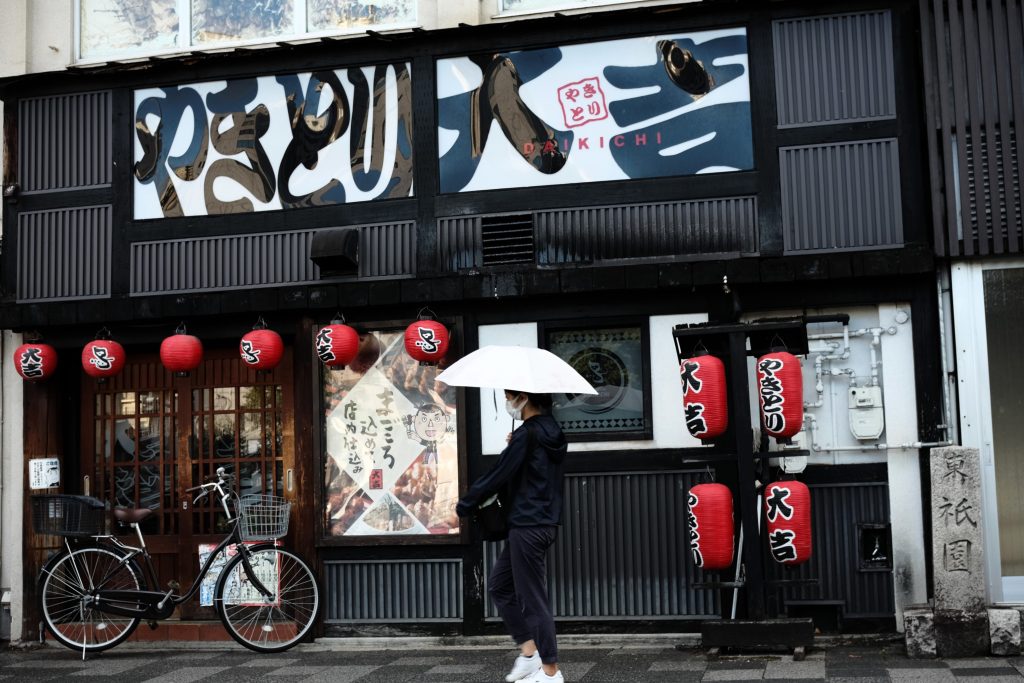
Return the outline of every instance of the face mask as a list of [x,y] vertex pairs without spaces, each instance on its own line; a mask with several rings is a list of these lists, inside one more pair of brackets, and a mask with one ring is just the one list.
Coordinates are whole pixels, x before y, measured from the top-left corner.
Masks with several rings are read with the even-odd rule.
[[521,405],[517,406],[513,400],[507,399],[505,405],[506,410],[513,420],[522,420],[522,410],[526,403],[524,399]]

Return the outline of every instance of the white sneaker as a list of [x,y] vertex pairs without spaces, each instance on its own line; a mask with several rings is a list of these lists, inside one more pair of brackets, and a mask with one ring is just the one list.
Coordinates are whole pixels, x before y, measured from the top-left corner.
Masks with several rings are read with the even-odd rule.
[[519,680],[517,683],[564,683],[564,678],[561,670],[556,671],[554,676],[547,675],[542,669],[537,669],[533,674]]
[[535,652],[532,656],[528,657],[521,655],[517,657],[511,672],[505,678],[506,683],[512,683],[528,677],[532,674],[541,669],[542,663],[538,652]]

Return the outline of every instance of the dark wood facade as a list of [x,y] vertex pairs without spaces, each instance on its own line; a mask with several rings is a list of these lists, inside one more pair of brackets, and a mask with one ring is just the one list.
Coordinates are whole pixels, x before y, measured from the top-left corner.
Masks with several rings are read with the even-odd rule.
[[[27,187],[22,176],[41,161],[24,156],[34,102],[82,93],[109,92],[110,164],[107,176],[81,186],[17,192],[4,200],[3,301],[0,305],[0,327],[42,335],[59,350],[62,368],[52,384],[26,389],[26,455],[59,453],[65,461],[67,491],[76,487],[79,447],[93,414],[65,397],[91,395],[93,382],[77,371],[81,347],[102,325],[111,328],[133,357],[152,352],[182,318],[209,348],[230,350],[259,314],[284,336],[292,364],[279,372],[290,393],[285,412],[294,422],[286,456],[305,492],[298,515],[307,520],[288,540],[319,562],[322,582],[343,582],[345,562],[454,562],[463,597],[457,618],[328,619],[326,634],[492,632],[481,575],[487,549],[467,532],[447,544],[400,543],[340,544],[324,538],[315,521],[322,506],[323,410],[319,365],[313,353],[313,331],[341,309],[349,320],[375,324],[413,319],[418,308],[429,304],[453,329],[458,349],[476,349],[478,326],[527,321],[550,325],[582,320],[617,320],[680,313],[707,313],[712,321],[730,321],[756,312],[911,302],[918,353],[914,387],[922,442],[942,439],[941,377],[934,255],[944,253],[930,218],[941,206],[930,201],[927,183],[930,140],[920,82],[921,14],[912,2],[848,2],[840,9],[815,3],[698,3],[304,45],[232,54],[201,54],[36,76],[0,85],[7,111],[4,127],[9,162],[3,183]],[[746,27],[755,171],[441,194],[438,166],[437,59],[488,50],[501,51],[734,26]],[[415,197],[259,213],[136,220],[132,219],[133,89],[146,87],[400,61],[412,63]],[[143,292],[137,284],[138,244],[412,224],[411,271],[395,276],[346,276],[257,287],[232,286]],[[86,268],[97,259],[89,247],[62,243],[63,254],[41,254],[18,247],[27,221],[45,212],[72,212],[96,206],[109,208],[109,248],[102,253],[101,294],[35,295],[26,292],[32,269]],[[703,471],[709,457],[690,448],[594,451],[570,462],[569,473],[582,477],[691,474]],[[750,199],[750,247],[701,248],[654,240],[641,246],[611,227],[629,208],[656,215],[665,234],[705,228],[714,233],[744,229],[738,212],[716,222],[708,218],[723,202]],[[536,255],[522,263],[487,265],[472,247],[461,253],[459,239],[475,245],[488,221],[511,213],[530,227]],[[657,615],[627,607],[612,617],[568,617],[566,628],[693,629],[696,619],[727,612],[727,590],[706,609]],[[480,455],[480,408],[472,391],[460,395],[461,446],[468,479],[485,471],[494,458]],[[537,229],[550,213],[552,224],[575,213],[589,215],[580,232],[595,244],[590,253],[570,234],[565,252],[585,255],[544,261],[539,254],[552,251]],[[884,485],[884,467],[857,464],[809,473],[811,482]],[[865,623],[891,625],[891,578],[880,583],[889,599],[851,612]],[[839,97],[838,91],[878,94],[880,102],[870,113]],[[786,606],[773,594],[743,606],[777,614]],[[711,457],[725,473],[736,464],[728,452]],[[865,82],[844,82],[842,73],[871,69]],[[43,429],[38,418],[57,408],[63,416]],[[796,43],[811,51],[802,56],[783,49]],[[336,587],[335,600],[345,600],[347,587]],[[46,434],[58,445],[35,443]],[[853,42],[829,44],[828,35]],[[866,158],[889,160],[873,167]]]

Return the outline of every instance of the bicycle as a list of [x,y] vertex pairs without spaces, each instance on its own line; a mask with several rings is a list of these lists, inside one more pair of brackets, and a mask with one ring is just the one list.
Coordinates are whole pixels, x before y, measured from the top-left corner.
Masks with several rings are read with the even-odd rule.
[[283,652],[304,639],[315,621],[319,606],[319,593],[313,571],[300,557],[280,547],[276,541],[287,533],[291,504],[276,496],[250,495],[239,497],[228,485],[231,476],[219,467],[216,480],[186,490],[187,494],[199,491],[193,506],[215,491],[232,530],[208,556],[187,592],[178,595],[178,582],[170,582],[168,591],[151,590],[160,585],[140,524],[155,511],[148,509],[114,509],[114,517],[134,530],[140,545],[129,545],[105,532],[106,507],[103,502],[86,496],[46,495],[33,497],[33,522],[36,532],[63,536],[64,549],[46,561],[40,572],[38,594],[44,623],[55,639],[63,645],[86,654],[110,649],[127,639],[144,619],[155,630],[156,622],[170,617],[176,607],[192,598],[222,552],[227,558],[214,587],[214,603],[222,624],[235,641],[252,650],[265,653]]

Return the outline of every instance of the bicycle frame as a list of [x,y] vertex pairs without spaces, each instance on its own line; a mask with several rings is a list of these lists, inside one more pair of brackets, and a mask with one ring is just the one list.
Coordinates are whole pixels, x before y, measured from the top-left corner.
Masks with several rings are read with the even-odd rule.
[[[207,488],[216,489],[229,522],[233,524],[231,532],[222,540],[207,558],[189,589],[183,594],[175,594],[174,589],[165,592],[149,590],[104,589],[103,584],[111,577],[106,577],[96,586],[91,586],[87,604],[114,615],[129,617],[138,617],[150,620],[164,620],[172,615],[175,607],[189,600],[195,595],[216,559],[229,546],[234,545],[241,556],[243,570],[254,588],[267,599],[274,595],[258,578],[249,561],[251,549],[240,537],[238,516],[233,515],[228,503],[234,493],[225,493],[219,481],[197,487],[204,490],[203,497],[208,493]],[[93,536],[98,545],[116,548],[122,555],[117,567],[121,567],[141,556],[147,585],[158,586],[159,580],[139,524],[133,523],[129,525],[134,529],[139,540],[139,546],[128,545],[112,535]],[[65,538],[65,546],[72,553],[70,542]]]

